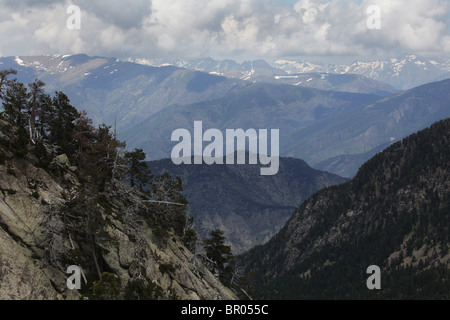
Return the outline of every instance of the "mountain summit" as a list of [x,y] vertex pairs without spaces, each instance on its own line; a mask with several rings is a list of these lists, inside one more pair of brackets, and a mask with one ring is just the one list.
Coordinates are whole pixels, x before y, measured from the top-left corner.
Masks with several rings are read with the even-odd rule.
[[450,77],[450,58],[428,58],[410,54],[402,56],[378,60],[357,61],[350,64],[335,64],[313,63],[307,61],[279,60],[275,61],[274,67],[285,71],[289,74],[319,72],[335,74],[356,74],[389,84],[399,89],[408,89],[428,83],[445,79]]

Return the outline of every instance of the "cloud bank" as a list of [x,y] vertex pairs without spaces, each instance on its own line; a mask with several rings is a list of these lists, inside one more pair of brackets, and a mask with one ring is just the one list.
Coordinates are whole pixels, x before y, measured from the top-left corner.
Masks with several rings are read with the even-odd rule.
[[[82,53],[123,58],[130,57],[236,57],[272,58],[307,55],[345,56],[392,55],[405,53],[450,55],[450,2],[443,0],[371,0],[355,1],[333,0],[301,0],[297,2],[258,0],[131,0],[127,1],[109,0],[82,0],[67,2],[53,0],[33,1],[0,0],[0,32],[1,38],[0,55],[76,54]],[[73,3],[81,8],[81,30],[70,30],[66,27],[67,7]],[[366,22],[369,17],[366,11],[370,5],[379,5],[381,12],[381,30],[368,30]]]

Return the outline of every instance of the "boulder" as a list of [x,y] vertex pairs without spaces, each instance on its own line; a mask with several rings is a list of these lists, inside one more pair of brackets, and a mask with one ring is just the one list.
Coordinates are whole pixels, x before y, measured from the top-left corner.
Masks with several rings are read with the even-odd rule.
[[57,163],[63,166],[65,166],[69,167],[70,165],[69,159],[68,158],[66,154],[62,154],[58,156],[55,159]]

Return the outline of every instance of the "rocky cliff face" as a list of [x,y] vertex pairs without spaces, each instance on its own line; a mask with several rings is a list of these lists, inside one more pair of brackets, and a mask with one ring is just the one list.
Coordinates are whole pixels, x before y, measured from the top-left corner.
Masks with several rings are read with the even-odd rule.
[[[47,230],[48,218],[52,211],[65,201],[65,194],[69,194],[72,187],[81,186],[73,172],[77,168],[71,167],[64,157],[57,159],[63,171],[61,181],[57,181],[46,171],[33,165],[31,159],[20,159],[7,152],[0,167],[0,299],[78,299],[80,295],[77,290],[67,290],[66,281],[69,275],[65,273],[67,266],[62,263],[55,265],[48,262],[43,243],[48,240]],[[101,244],[102,249],[100,259],[103,270],[114,275],[123,288],[132,279],[146,277],[162,290],[161,298],[197,299],[235,299],[233,292],[221,284],[217,278],[209,271],[198,257],[192,253],[174,236],[162,242],[149,227],[145,226],[139,229],[140,233],[131,238],[124,230],[125,226],[116,207],[112,206],[105,229],[110,241]],[[55,235],[52,239],[54,248],[62,252],[73,246],[77,247],[82,244],[72,243],[70,239]],[[53,226],[62,223],[60,217],[54,216]],[[90,282],[89,270],[84,270]],[[141,256],[137,265],[137,251]],[[134,241],[137,237],[142,241]]]

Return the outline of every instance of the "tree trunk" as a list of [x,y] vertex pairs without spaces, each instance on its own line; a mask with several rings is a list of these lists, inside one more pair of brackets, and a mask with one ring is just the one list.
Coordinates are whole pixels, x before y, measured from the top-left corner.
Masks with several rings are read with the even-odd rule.
[[92,252],[94,260],[94,261],[96,268],[96,270],[98,274],[99,279],[101,279],[101,274],[97,259],[96,253],[95,251],[95,247],[92,248]]

